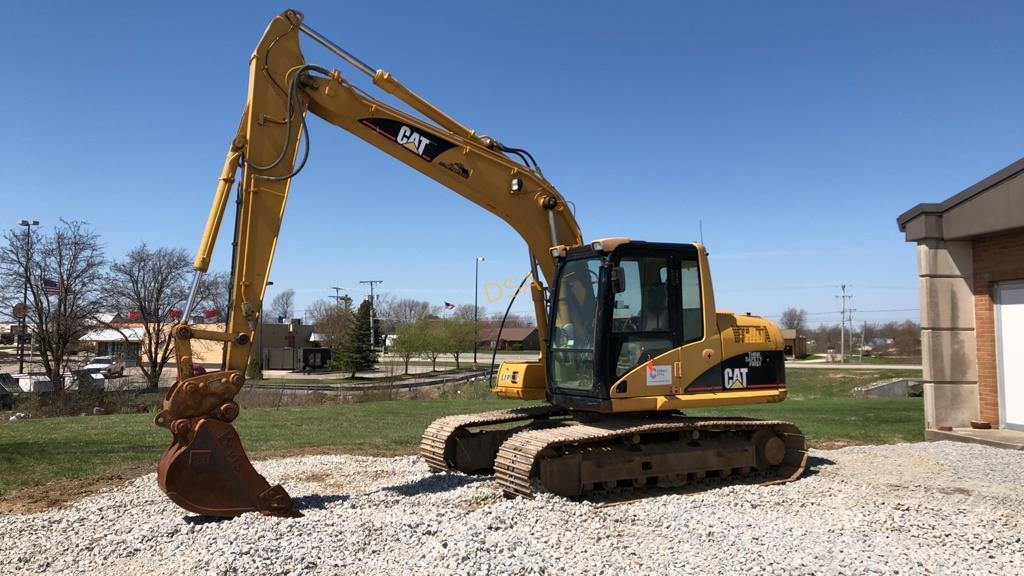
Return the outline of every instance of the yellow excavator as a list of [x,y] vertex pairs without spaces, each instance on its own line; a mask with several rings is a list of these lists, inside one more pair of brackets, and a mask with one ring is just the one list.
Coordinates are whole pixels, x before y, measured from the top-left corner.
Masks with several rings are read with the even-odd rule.
[[[618,236],[585,242],[569,204],[545,177],[530,153],[470,130],[403,86],[390,73],[370,67],[306,25],[301,13],[290,9],[272,20],[251,58],[248,97],[237,134],[230,145],[194,266],[195,276],[183,320],[173,330],[178,379],[165,398],[155,423],[170,430],[174,440],[159,462],[158,485],[178,506],[202,515],[229,517],[252,511],[283,517],[299,514],[283,486],[271,486],[252,466],[231,423],[240,413],[234,398],[242,386],[291,181],[303,168],[310,148],[305,114],[313,114],[345,130],[503,219],[526,241],[533,280],[530,285],[542,345],[538,361],[502,363],[492,390],[501,397],[545,402],[496,412],[439,418],[424,433],[419,451],[431,470],[493,473],[507,495],[529,497],[541,490],[573,498],[725,480],[767,483],[791,481],[803,472],[808,454],[799,428],[787,422],[685,416],[685,409],[776,402],[786,399],[783,344],[779,327],[761,317],[716,311],[707,251],[701,244],[642,242]],[[206,272],[236,176],[238,183],[229,317],[224,332],[188,324],[202,276]],[[348,82],[338,71],[306,63],[299,47],[302,33],[373,79],[372,84],[413,109],[419,116],[384,103]],[[193,372],[193,340],[222,342],[226,356],[221,370],[197,375]]]

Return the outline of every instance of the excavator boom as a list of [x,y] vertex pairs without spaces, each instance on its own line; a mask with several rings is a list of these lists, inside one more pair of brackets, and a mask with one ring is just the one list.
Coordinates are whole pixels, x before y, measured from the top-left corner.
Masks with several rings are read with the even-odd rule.
[[[583,236],[565,199],[546,179],[528,154],[468,129],[402,85],[388,72],[372,69],[304,24],[302,13],[290,9],[272,20],[251,58],[247,100],[237,132],[230,145],[195,262],[196,276],[182,322],[173,328],[178,380],[168,393],[155,423],[172,431],[175,439],[161,460],[158,477],[161,488],[180,506],[203,515],[232,516],[252,509],[283,516],[294,513],[290,498],[280,486],[272,487],[252,467],[230,422],[240,413],[235,397],[242,387],[292,178],[304,167],[309,148],[305,119],[308,112],[344,129],[508,222],[527,243],[534,280],[531,287],[542,342],[548,339],[546,288],[554,279],[555,262],[549,248],[556,245],[581,246]],[[235,246],[231,275],[231,308],[224,332],[189,325],[202,274],[207,271],[234,185],[238,185],[238,201],[235,207]],[[346,80],[339,72],[306,63],[298,43],[302,32],[371,77],[374,85],[411,107],[420,117],[375,99]],[[192,342],[198,340],[221,342],[226,347],[223,370],[194,376]]]

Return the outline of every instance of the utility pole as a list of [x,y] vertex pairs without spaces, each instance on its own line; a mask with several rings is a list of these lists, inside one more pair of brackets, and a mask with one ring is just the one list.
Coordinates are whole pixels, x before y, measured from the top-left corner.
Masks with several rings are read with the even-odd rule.
[[865,345],[866,335],[866,326],[867,324],[865,319],[862,325],[861,343],[860,350],[860,361],[862,362],[863,357],[863,353]]
[[40,223],[34,220],[20,220],[17,225],[26,227],[26,240],[25,269],[23,293],[23,298],[22,302],[24,309],[20,319],[20,326],[18,338],[19,373],[24,373],[25,336],[27,331],[26,328],[28,285],[30,271],[31,245],[31,227]]
[[360,284],[369,284],[370,288],[370,339],[371,347],[375,347],[375,343],[374,310],[375,305],[374,290],[375,285],[384,282],[381,280],[367,280],[365,281],[359,281]]
[[343,287],[334,286],[330,288],[335,291],[335,294],[332,298],[336,300],[336,304],[340,304],[344,297],[340,296],[340,291],[348,289]]
[[842,284],[840,286],[842,293],[839,295],[834,296],[841,299],[841,342],[840,361],[845,363],[845,329],[847,313],[846,302],[847,300],[852,298],[852,295],[848,295],[846,292],[848,285]]

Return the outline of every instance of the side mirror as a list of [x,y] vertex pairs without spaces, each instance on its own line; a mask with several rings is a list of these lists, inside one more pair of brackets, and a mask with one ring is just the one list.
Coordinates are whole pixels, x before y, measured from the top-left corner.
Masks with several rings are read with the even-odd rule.
[[626,283],[625,274],[621,266],[614,266],[611,271],[612,288],[615,293],[621,293],[625,291],[626,287]]

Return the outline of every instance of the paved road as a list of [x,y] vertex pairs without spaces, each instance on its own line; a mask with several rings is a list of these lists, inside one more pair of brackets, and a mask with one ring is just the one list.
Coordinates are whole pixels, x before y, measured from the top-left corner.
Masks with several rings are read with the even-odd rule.
[[451,374],[440,374],[429,377],[411,378],[398,381],[344,385],[334,384],[330,385],[318,384],[317,380],[310,379],[309,384],[291,384],[285,385],[267,384],[262,381],[251,381],[246,386],[251,389],[279,391],[289,393],[323,392],[344,393],[356,393],[389,389],[398,391],[431,386],[438,386],[480,378],[486,378],[487,374],[486,370],[472,372],[463,372]]

